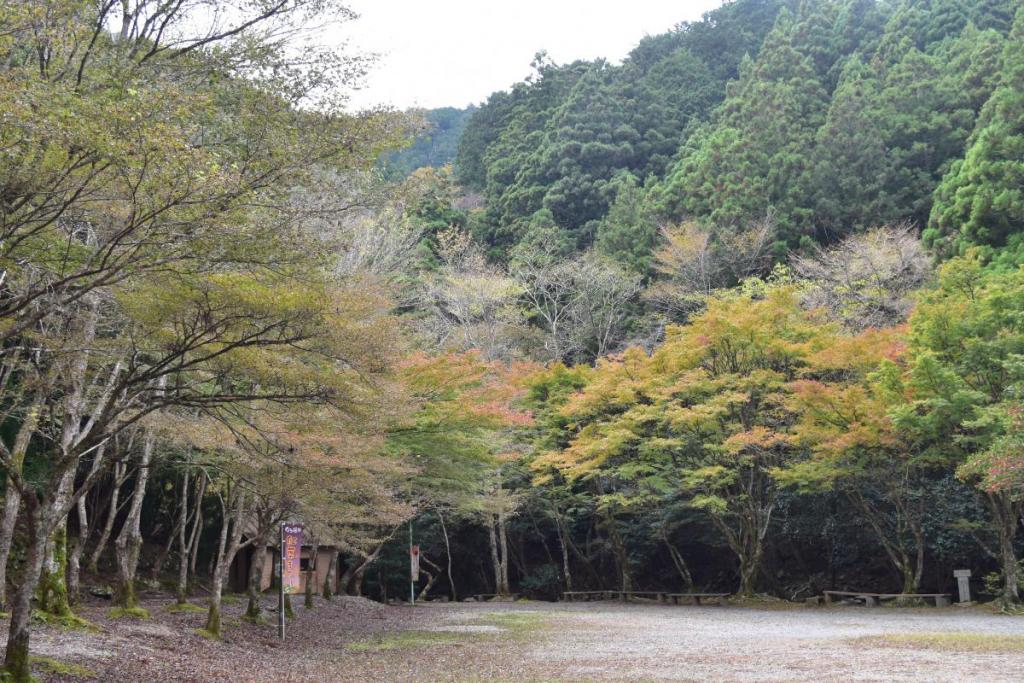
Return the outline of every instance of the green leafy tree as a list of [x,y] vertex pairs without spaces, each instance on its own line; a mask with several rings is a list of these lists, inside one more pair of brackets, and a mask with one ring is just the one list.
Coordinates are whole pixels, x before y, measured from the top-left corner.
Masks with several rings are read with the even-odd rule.
[[[738,560],[739,592],[748,595],[755,590],[779,490],[772,472],[799,455],[787,432],[795,417],[786,407],[787,387],[807,365],[811,355],[829,346],[832,329],[801,310],[792,288],[770,286],[762,290],[726,295],[709,300],[707,310],[688,325],[670,330],[666,342],[650,356],[633,348],[620,358],[600,363],[585,388],[567,402],[561,412],[572,430],[569,445],[541,456],[534,467],[555,467],[568,480],[590,481],[612,533],[615,515],[655,496],[683,496],[689,506],[704,512]],[[624,582],[628,563],[623,555],[619,563]]]
[[997,458],[1020,437],[1014,414],[1020,403],[1020,390],[1024,377],[1024,328],[1020,313],[1024,308],[1024,271],[986,274],[977,258],[953,259],[940,270],[938,286],[924,294],[910,322],[910,365],[906,372],[892,365],[879,371],[881,384],[898,399],[891,412],[893,423],[922,456],[961,464],[960,475],[979,484],[999,542],[997,554],[1004,576],[1001,601],[1007,604],[1019,602],[1017,559],[1015,545],[1022,504],[1013,490],[994,486],[986,476],[985,463]]

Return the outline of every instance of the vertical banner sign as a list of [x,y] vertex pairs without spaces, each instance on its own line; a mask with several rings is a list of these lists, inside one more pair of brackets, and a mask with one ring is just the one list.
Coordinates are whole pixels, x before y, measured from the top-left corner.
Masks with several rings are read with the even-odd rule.
[[419,545],[412,545],[410,548],[411,572],[411,580],[416,583],[419,580],[420,564],[420,550]]
[[282,586],[284,594],[299,594],[301,581],[300,576],[301,561],[300,561],[303,538],[303,526],[296,524],[285,524],[283,528],[282,571]]

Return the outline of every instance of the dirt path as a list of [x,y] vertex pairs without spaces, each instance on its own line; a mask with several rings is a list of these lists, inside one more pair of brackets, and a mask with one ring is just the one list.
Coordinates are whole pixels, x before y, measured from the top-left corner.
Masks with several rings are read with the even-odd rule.
[[226,640],[210,641],[196,632],[205,619],[202,613],[170,613],[166,601],[152,598],[144,602],[153,615],[149,620],[108,619],[106,605],[94,603],[81,611],[99,630],[69,631],[43,626],[33,640],[33,654],[84,668],[55,674],[41,661],[38,673],[43,681],[334,681],[747,681],[1024,681],[1024,619],[991,615],[974,610],[861,608],[771,610],[734,607],[693,607],[607,603],[565,604],[431,604],[415,608],[382,606],[361,599],[341,598],[308,611],[298,606],[286,643],[278,642],[273,624],[251,625],[240,621],[241,604],[226,606]]

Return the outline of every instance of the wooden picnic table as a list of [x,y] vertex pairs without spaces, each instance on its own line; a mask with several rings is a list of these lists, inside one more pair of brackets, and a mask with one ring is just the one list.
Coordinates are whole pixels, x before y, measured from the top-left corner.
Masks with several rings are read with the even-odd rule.
[[951,602],[951,595],[938,593],[920,594],[860,592],[856,591],[839,591],[829,590],[823,592],[825,605],[830,605],[836,597],[842,598],[847,597],[862,600],[866,606],[878,606],[882,600],[901,599],[919,599],[932,600],[936,607],[950,606]]

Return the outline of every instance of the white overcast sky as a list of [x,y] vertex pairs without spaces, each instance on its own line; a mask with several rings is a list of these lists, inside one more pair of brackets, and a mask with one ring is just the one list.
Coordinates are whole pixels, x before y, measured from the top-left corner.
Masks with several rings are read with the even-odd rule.
[[365,88],[353,95],[351,104],[355,109],[382,104],[399,108],[459,106],[482,102],[491,92],[508,87],[528,75],[533,55],[543,49],[558,63],[602,57],[618,62],[643,36],[662,33],[681,21],[698,20],[704,12],[720,5],[721,0],[350,0],[348,4],[361,17],[332,31],[332,40],[346,40],[350,50],[379,53],[380,59],[365,81]]

